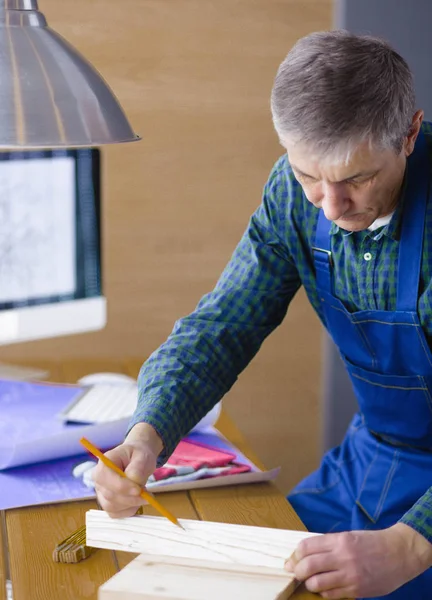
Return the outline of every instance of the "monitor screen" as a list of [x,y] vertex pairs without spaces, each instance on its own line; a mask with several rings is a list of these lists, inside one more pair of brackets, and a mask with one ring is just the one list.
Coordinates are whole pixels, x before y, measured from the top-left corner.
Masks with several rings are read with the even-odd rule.
[[99,148],[39,151],[0,152],[0,344],[85,332],[103,328],[106,322],[106,308],[102,290],[101,255],[101,173]]

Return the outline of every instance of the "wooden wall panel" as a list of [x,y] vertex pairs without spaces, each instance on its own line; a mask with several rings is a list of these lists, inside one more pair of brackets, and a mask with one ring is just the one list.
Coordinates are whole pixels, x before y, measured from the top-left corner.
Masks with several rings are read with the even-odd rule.
[[[104,179],[103,215],[105,286],[108,303],[108,326],[100,332],[0,348],[0,359],[15,361],[57,357],[145,357],[165,339],[176,319],[194,308],[201,295],[211,289],[261,198],[262,188],[273,164],[282,151],[272,127],[269,109],[269,96],[276,69],[295,40],[313,30],[331,28],[331,0],[40,0],[39,6],[51,26],[69,40],[100,70],[122,103],[136,131],[143,136],[143,141],[103,149]],[[320,374],[320,328],[316,317],[300,292],[283,326],[271,337],[225,401],[229,410],[268,467],[280,462],[285,467],[280,486],[284,489],[314,467],[317,459],[318,393]],[[295,451],[295,466],[288,458]],[[266,420],[261,419],[264,404]]]

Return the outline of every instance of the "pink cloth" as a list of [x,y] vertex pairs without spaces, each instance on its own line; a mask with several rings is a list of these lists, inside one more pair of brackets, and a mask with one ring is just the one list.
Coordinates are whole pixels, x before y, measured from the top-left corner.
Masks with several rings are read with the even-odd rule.
[[156,482],[165,479],[200,471],[202,472],[202,478],[208,477],[232,475],[247,472],[251,470],[249,465],[240,464],[235,461],[236,455],[232,453],[197,442],[182,440],[176,448],[165,465],[156,469],[152,476]]

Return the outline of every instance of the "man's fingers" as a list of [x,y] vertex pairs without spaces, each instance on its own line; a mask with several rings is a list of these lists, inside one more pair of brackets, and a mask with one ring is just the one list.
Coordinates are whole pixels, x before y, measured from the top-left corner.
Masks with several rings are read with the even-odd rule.
[[321,554],[313,554],[299,561],[294,567],[293,571],[297,579],[301,581],[304,581],[318,574],[322,574],[336,571],[337,567],[336,561],[334,556],[331,552],[326,552]]
[[98,495],[103,497],[105,501],[119,504],[121,508],[131,506],[137,506],[146,502],[138,495],[126,494],[119,494],[111,490],[99,485],[95,485],[95,489]]
[[335,541],[335,534],[328,534],[324,535],[314,536],[301,541],[292,555],[285,562],[284,568],[289,572],[294,572],[298,563],[306,558],[316,554],[318,555],[330,553],[333,550]]
[[149,477],[156,467],[156,458],[147,444],[135,442],[123,444],[105,454],[124,472],[125,478],[99,461],[92,473],[92,477],[101,508],[112,517],[120,518],[134,515],[139,507],[147,503],[140,497],[141,487],[145,485]]
[[337,534],[326,534],[324,535],[319,535],[307,538],[301,541],[298,545],[292,557],[297,562],[308,556],[315,554],[319,554],[331,551],[334,547]]
[[123,516],[132,516],[136,513],[140,506],[147,504],[144,500],[137,499],[135,502],[131,501],[126,501],[122,498],[113,497],[108,494],[109,498],[106,497],[106,490],[102,491],[97,491],[97,498],[101,509],[105,511],[116,518],[120,518]]
[[127,479],[122,477],[111,469],[100,462],[95,468],[92,475],[93,480],[96,486],[102,487],[117,495],[138,497],[140,492],[138,485]]
[[104,478],[101,483],[95,482],[94,486],[97,491],[103,493],[107,500],[116,500],[121,498],[130,504],[139,504],[140,498],[139,488],[133,484],[131,486],[117,485],[117,482],[108,481]]
[[285,570],[293,574],[295,566],[296,562],[294,558],[291,558],[286,560],[284,566]]
[[334,590],[338,588],[341,584],[341,573],[338,571],[334,571],[330,572],[320,573],[311,577],[305,582],[305,586],[309,591],[317,593]]
[[130,459],[130,453],[124,445],[121,445],[113,449],[109,450],[104,453],[106,457],[110,459],[115,464],[116,464],[123,472],[129,463]]
[[134,482],[138,485],[144,487],[151,473],[152,469],[149,468],[149,463],[147,455],[142,456],[138,455],[133,457],[131,461],[125,470],[125,474],[130,480]]

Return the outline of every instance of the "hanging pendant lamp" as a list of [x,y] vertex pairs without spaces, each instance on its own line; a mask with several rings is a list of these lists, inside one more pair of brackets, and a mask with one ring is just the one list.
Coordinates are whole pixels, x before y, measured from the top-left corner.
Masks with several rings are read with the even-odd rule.
[[44,16],[38,9],[37,0],[0,0],[0,148],[16,149],[94,146],[134,141],[141,139],[133,131],[116,97],[98,72],[63,38],[49,27]]

